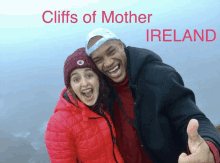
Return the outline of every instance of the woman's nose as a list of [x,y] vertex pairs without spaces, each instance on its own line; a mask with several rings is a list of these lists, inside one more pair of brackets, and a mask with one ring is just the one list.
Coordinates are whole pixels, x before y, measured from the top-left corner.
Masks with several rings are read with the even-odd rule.
[[81,86],[85,86],[84,87],[88,85],[88,80],[87,79],[83,77],[81,81]]

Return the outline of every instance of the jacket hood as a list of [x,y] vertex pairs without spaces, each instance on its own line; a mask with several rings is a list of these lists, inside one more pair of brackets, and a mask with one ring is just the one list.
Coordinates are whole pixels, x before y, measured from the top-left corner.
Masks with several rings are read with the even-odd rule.
[[87,121],[90,118],[97,118],[101,117],[101,116],[92,111],[83,103],[79,100],[78,99],[76,104],[73,99],[69,96],[69,97],[71,101],[71,103],[66,100],[63,96],[64,94],[67,90],[67,88],[64,88],[61,92],[59,96],[59,99],[55,107],[54,112],[55,113],[59,111],[72,111],[70,112],[74,111],[79,113],[82,114],[83,118],[83,120]]
[[64,88],[61,92],[59,96],[59,99],[55,107],[54,113],[55,113],[61,110],[66,111],[78,110],[77,109],[77,103],[76,105],[74,101],[70,101],[73,103],[71,103],[64,99],[63,94],[64,96],[65,91],[67,91],[67,88]]
[[135,83],[137,76],[143,65],[145,65],[150,62],[154,61],[158,61],[162,62],[162,59],[155,53],[147,49],[138,48],[129,46],[128,47],[124,46],[125,51],[127,58],[127,69],[129,77],[132,83]]

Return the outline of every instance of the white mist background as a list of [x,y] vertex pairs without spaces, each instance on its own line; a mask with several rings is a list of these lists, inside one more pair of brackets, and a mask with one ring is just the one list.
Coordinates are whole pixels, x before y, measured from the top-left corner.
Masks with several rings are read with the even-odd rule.
[[[0,112],[0,130],[10,134],[16,137],[22,137],[30,142],[36,150],[46,146],[44,145],[43,138],[47,122],[52,114],[60,93],[64,87],[63,68],[66,57],[77,49],[85,45],[85,38],[89,31],[101,27],[106,28],[114,32],[126,45],[149,49],[160,55],[164,62],[172,66],[180,73],[183,78],[185,85],[194,91],[198,107],[204,112],[214,125],[220,124],[220,102],[219,98],[220,86],[220,40],[219,36],[220,32],[220,1],[216,0],[187,0],[183,1],[171,0],[162,0],[148,1],[144,0],[124,1],[103,1],[99,0],[85,1],[78,1],[66,0],[62,1],[54,0],[19,0],[21,1],[11,0],[6,1],[0,0]],[[192,32],[195,28],[199,32],[203,29],[214,29],[217,35],[215,41],[211,42],[202,42],[197,38],[197,42],[190,42],[188,38],[183,42],[159,42],[155,37],[155,41],[151,42],[146,41],[146,29],[176,29],[178,39],[182,39],[184,35],[185,30],[188,29]],[[101,23],[101,14],[104,10],[108,15],[112,10],[117,14],[123,14],[130,11],[135,14],[153,14],[150,19],[150,23]],[[77,14],[78,22],[74,24],[70,23],[53,23],[47,24],[43,22],[42,15],[45,10],[56,11],[70,10],[70,14]],[[87,13],[92,14],[96,9],[96,23],[90,23],[86,24],[82,20],[83,15]]]

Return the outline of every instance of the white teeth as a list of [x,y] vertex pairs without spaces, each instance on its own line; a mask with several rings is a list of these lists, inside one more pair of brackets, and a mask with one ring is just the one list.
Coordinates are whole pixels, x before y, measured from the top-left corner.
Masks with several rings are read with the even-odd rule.
[[88,89],[84,91],[81,92],[85,93],[88,93],[93,89]]
[[118,67],[117,65],[115,68],[109,71],[111,73],[117,69]]

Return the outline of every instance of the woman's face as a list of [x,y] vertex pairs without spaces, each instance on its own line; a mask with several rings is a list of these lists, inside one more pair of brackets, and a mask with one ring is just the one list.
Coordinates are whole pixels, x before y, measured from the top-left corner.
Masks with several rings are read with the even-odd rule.
[[73,90],[80,100],[88,106],[93,106],[96,102],[98,98],[99,92],[99,79],[97,75],[92,69],[88,68],[79,68],[74,70],[73,70],[70,77],[70,84]]

